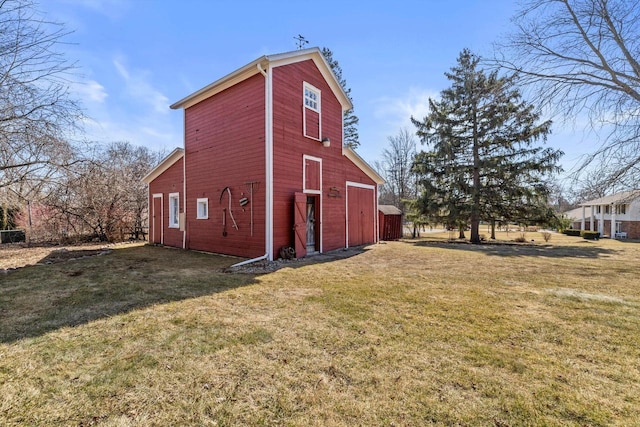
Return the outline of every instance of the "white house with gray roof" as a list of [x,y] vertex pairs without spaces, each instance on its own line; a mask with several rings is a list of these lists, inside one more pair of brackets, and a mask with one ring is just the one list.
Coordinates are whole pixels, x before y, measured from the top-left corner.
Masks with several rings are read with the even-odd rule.
[[580,204],[580,207],[566,213],[567,217],[573,219],[575,228],[579,227],[582,230],[599,231],[601,236],[607,236],[615,238],[627,238],[640,239],[640,190],[633,190],[618,193],[608,196],[596,199],[590,200]]

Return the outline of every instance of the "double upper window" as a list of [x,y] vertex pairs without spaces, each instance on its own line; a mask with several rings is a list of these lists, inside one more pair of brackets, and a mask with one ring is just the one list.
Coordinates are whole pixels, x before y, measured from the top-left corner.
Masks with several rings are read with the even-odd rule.
[[316,112],[320,112],[319,106],[320,100],[320,92],[316,89],[310,85],[306,84],[304,86],[304,106]]
[[303,82],[303,136],[320,141],[322,133],[321,106],[321,91],[317,88],[307,82]]

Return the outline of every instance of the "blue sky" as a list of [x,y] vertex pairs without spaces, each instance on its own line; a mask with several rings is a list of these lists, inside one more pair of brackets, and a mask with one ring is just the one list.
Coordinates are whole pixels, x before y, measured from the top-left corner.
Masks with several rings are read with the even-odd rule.
[[[403,125],[413,131],[409,116],[423,117],[427,110],[427,101],[449,85],[443,73],[453,66],[460,51],[467,46],[476,54],[490,56],[495,41],[511,29],[510,17],[516,12],[516,2],[511,0],[335,1],[288,1],[106,0],[43,0],[40,7],[51,19],[64,23],[74,33],[67,37],[66,55],[79,66],[79,82],[71,88],[81,100],[89,118],[85,125],[88,139],[103,142],[126,140],[134,144],[169,151],[182,144],[183,112],[168,109],[170,104],[264,54],[280,53],[297,49],[294,38],[300,33],[311,43],[307,46],[329,47],[340,64],[354,101],[355,111],[360,120],[359,129],[361,145],[358,151],[369,163],[379,159],[389,136],[395,135]],[[562,163],[569,170],[581,154],[593,150],[596,145],[583,142],[579,130],[556,126],[548,144],[567,152]]]

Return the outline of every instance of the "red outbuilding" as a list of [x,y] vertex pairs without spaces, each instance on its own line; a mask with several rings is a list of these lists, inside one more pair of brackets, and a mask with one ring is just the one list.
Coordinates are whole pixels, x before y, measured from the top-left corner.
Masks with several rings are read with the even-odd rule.
[[293,247],[297,256],[377,242],[378,235],[377,191],[383,180],[354,150],[343,146],[343,111],[351,108],[351,104],[318,47],[286,53],[263,56],[173,104],[171,108],[184,110],[184,149],[176,149],[143,179],[149,185],[150,241],[166,245],[251,258],[277,259],[282,248]]
[[379,205],[378,209],[379,235],[379,239],[386,241],[397,240],[403,237],[403,224],[402,211],[393,205]]

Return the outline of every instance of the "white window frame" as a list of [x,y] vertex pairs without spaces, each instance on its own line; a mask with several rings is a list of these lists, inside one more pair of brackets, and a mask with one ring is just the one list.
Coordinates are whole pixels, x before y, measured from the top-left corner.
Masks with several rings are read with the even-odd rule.
[[[303,174],[302,176],[303,180],[302,184],[303,188],[303,192],[309,194],[322,194],[322,178],[323,180],[322,171],[322,158],[320,158],[304,154],[303,157]],[[311,189],[306,189],[306,161],[308,160],[313,161],[319,163],[319,190]]]
[[[310,84],[303,81],[303,94],[304,104],[305,108],[309,108],[313,111],[320,113],[321,109],[321,91]],[[313,99],[313,97],[307,95],[315,95],[316,99]]]
[[[180,200],[179,193],[177,192],[175,193],[169,193],[168,201],[169,205],[169,217],[168,228],[180,228]],[[172,201],[174,201],[176,207],[174,210],[172,207]]]
[[[208,198],[197,198],[196,205],[196,210],[197,214],[196,219],[208,219],[208,215],[209,211],[208,206]],[[201,209],[202,205],[204,207],[204,211],[203,213]]]
[[[302,90],[303,98],[303,134],[305,137],[319,141],[321,141],[322,135],[322,124],[321,101],[321,90],[308,83],[303,81],[303,92]],[[318,137],[311,136],[307,134],[306,119],[306,113],[307,109],[316,112],[318,115],[318,120],[319,124],[318,129]],[[315,93],[317,97],[317,101],[315,101],[315,107],[307,105],[307,91]]]

